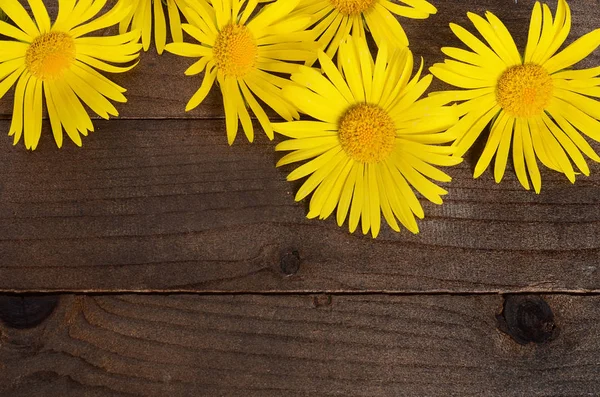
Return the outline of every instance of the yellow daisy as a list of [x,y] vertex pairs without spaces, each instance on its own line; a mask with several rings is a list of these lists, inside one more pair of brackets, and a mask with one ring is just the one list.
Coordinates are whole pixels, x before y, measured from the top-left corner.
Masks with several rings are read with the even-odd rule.
[[0,7],[17,26],[0,21],[0,34],[13,40],[0,40],[0,99],[16,83],[13,115],[9,135],[14,136],[14,144],[19,141],[23,132],[26,149],[35,150],[40,139],[42,124],[42,104],[44,95],[54,137],[58,147],[62,147],[64,128],[69,138],[79,146],[82,144],[80,134],[86,135],[94,129],[91,121],[81,101],[101,117],[108,119],[110,115],[118,116],[118,112],[108,99],[118,102],[126,102],[123,92],[127,91],[99,73],[95,69],[116,73],[125,72],[135,66],[121,67],[112,65],[116,63],[128,63],[137,59],[141,48],[138,31],[122,35],[97,37],[83,36],[95,31],[117,24],[128,12],[128,8],[119,5],[95,19],[107,0],[59,1],[59,13],[53,25],[42,0],[28,0],[35,22],[17,0],[1,0]]
[[177,55],[201,58],[186,71],[185,75],[195,75],[205,71],[201,86],[187,104],[186,111],[193,109],[203,101],[216,79],[223,95],[228,143],[232,144],[237,134],[239,118],[248,141],[253,142],[254,132],[247,106],[252,110],[269,138],[273,139],[273,132],[267,115],[255,97],[260,99],[286,120],[300,118],[295,108],[281,96],[281,88],[290,81],[270,72],[290,74],[299,66],[289,61],[304,62],[316,52],[315,44],[310,37],[310,33],[301,29],[311,17],[301,15],[291,19],[286,18],[300,0],[279,0],[263,7],[255,17],[251,17],[258,1],[234,0],[212,0],[210,4],[204,0],[190,2],[188,24],[183,25],[183,30],[201,43],[171,43],[166,46],[166,50]]
[[169,29],[173,42],[182,42],[183,38],[181,18],[181,14],[185,15],[187,7],[187,0],[120,0],[127,4],[131,4],[132,8],[128,15],[120,21],[119,28],[121,34],[125,33],[129,28],[141,30],[143,47],[144,51],[148,50],[151,42],[152,30],[152,16],[154,13],[154,36],[155,44],[158,54],[162,54],[166,45],[167,37],[167,25],[165,14],[164,6],[166,6],[169,19]]
[[389,48],[408,46],[408,39],[396,16],[417,19],[424,19],[437,12],[436,8],[425,0],[301,0],[294,14],[304,14],[313,15],[314,20],[317,21],[313,30],[314,38],[318,38],[319,48],[325,51],[330,58],[334,56],[342,40],[350,33],[355,36],[365,36],[365,23],[378,46],[385,42]]
[[435,94],[450,101],[464,101],[458,106],[462,119],[449,131],[457,136],[456,155],[461,156],[470,148],[486,126],[492,121],[491,132],[474,172],[474,177],[479,177],[488,166],[495,154],[494,180],[500,182],[504,174],[511,145],[514,168],[519,181],[526,189],[530,188],[527,172],[536,193],[541,190],[541,178],[536,158],[549,168],[565,174],[571,182],[575,182],[575,173],[570,159],[584,175],[589,175],[589,169],[581,152],[596,161],[600,159],[581,134],[598,141],[600,137],[600,103],[591,97],[600,97],[600,67],[581,70],[564,70],[586,57],[600,45],[600,28],[583,36],[560,52],[556,53],[567,37],[571,26],[571,16],[569,7],[565,0],[559,0],[554,20],[548,6],[536,2],[532,13],[525,53],[521,56],[508,30],[499,19],[490,12],[485,13],[487,20],[469,12],[469,18],[488,45],[460,26],[451,23],[452,30],[472,51],[456,48],[441,48],[446,55],[455,59],[434,65],[430,70],[438,78],[452,85],[466,89]]
[[317,121],[297,121],[272,124],[275,131],[292,139],[277,144],[276,151],[293,151],[282,157],[277,166],[311,159],[289,174],[288,181],[308,177],[297,193],[296,200],[302,200],[313,191],[308,218],[327,218],[337,205],[337,223],[341,226],[349,213],[349,230],[354,233],[360,218],[364,235],[370,230],[374,238],[380,232],[381,212],[392,229],[400,231],[396,218],[412,233],[419,233],[415,216],[422,219],[424,212],[414,190],[435,204],[442,204],[442,196],[448,192],[430,180],[449,182],[451,178],[434,166],[452,166],[461,162],[460,158],[451,156],[451,147],[438,144],[452,141],[454,137],[443,131],[458,121],[453,108],[440,106],[437,98],[419,99],[432,82],[432,75],[420,79],[422,67],[412,79],[413,57],[407,46],[388,54],[386,45],[381,46],[374,63],[364,38],[347,38],[339,47],[340,70],[336,68],[328,56],[320,51],[318,58],[325,75],[304,65],[291,78],[298,84],[284,87],[284,95],[304,113]]

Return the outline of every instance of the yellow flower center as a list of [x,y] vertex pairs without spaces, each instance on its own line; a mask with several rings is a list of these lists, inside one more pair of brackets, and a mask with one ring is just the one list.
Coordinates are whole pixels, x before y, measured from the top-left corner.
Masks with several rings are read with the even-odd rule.
[[329,0],[330,2],[340,13],[348,15],[357,15],[369,9],[377,0]]
[[64,71],[69,68],[75,59],[76,53],[75,41],[71,36],[63,32],[49,32],[41,35],[34,39],[27,50],[25,59],[27,68],[31,74],[41,80],[53,80],[61,77]]
[[237,77],[243,77],[253,68],[256,62],[258,50],[256,42],[252,34],[246,26],[232,23],[224,27],[219,34],[214,44],[213,51],[215,62],[218,68],[226,75]]
[[526,64],[511,67],[504,72],[499,79],[496,89],[496,94],[497,100],[500,105],[506,112],[515,117],[529,117],[541,114],[552,98],[553,90],[553,85],[552,78],[542,66],[534,64]]
[[358,104],[349,109],[342,117],[339,126],[339,138],[342,148],[348,156],[357,161],[365,163],[377,163],[385,159],[393,150],[395,146],[395,126],[393,121],[385,111],[376,105],[366,104]]

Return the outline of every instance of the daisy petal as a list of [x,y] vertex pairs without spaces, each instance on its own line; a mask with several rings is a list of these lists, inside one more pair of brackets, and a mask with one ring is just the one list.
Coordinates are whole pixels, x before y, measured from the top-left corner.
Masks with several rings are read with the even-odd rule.
[[546,61],[543,65],[546,70],[551,74],[555,72],[577,63],[593,52],[600,44],[600,29],[596,29],[578,39],[566,48]]

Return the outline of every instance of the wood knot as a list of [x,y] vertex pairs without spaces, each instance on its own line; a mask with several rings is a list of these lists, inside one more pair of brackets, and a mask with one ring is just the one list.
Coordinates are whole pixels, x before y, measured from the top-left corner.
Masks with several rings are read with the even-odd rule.
[[313,296],[313,306],[316,308],[331,306],[332,304],[332,296],[330,295],[317,295]]
[[8,327],[18,329],[27,329],[35,327],[40,324],[51,315],[57,305],[60,297],[56,295],[48,295],[44,296],[40,295],[24,296],[18,296],[2,295],[0,298],[0,320]]
[[511,336],[514,341],[523,345],[530,343],[542,344],[550,341],[558,336],[559,330],[554,321],[554,315],[550,307],[541,297],[534,295],[510,295],[505,297],[503,311],[497,317],[499,330]]
[[280,257],[280,269],[284,274],[288,275],[293,275],[297,273],[299,269],[301,260],[300,255],[298,251],[293,249],[289,249],[282,253]]

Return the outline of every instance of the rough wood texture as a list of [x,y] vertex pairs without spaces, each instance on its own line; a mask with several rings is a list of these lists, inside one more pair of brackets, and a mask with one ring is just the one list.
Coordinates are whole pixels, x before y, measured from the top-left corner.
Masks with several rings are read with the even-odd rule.
[[[140,64],[130,72],[122,75],[111,75],[112,79],[127,89],[128,104],[118,104],[121,118],[223,118],[223,113],[220,93],[216,86],[201,106],[188,113],[184,111],[186,103],[201,83],[202,75],[192,77],[184,76],[183,72],[193,63],[193,59],[178,57],[165,52],[162,56],[158,56],[152,47],[148,52],[143,53]],[[474,32],[475,30],[465,14],[470,11],[481,15],[487,10],[492,11],[505,22],[520,49],[524,50],[526,41],[530,15],[534,0],[480,0],[473,2],[453,0],[432,1],[438,9],[438,13],[425,20],[401,19],[410,41],[410,46],[416,58],[423,57],[425,68],[443,60],[444,56],[439,49],[444,46],[463,46],[447,26],[451,22],[457,23]],[[599,27],[600,15],[600,8],[597,0],[578,0],[570,2],[573,22],[571,33],[566,43],[570,43],[582,35]],[[9,118],[12,113],[12,92],[0,101],[0,118]],[[600,64],[600,51],[597,52],[576,66],[579,68]],[[438,89],[446,88],[441,82],[435,82],[431,88]],[[548,4],[555,10],[557,0],[549,0]],[[55,5],[58,0],[46,0],[46,4]]]
[[[293,194],[298,185],[285,182],[286,170],[276,170],[273,144],[263,137],[256,144],[239,143],[230,148],[226,144],[222,120],[165,120],[160,122],[135,120],[114,122],[97,121],[97,131],[86,139],[84,150],[70,147],[55,152],[48,130],[39,151],[32,153],[5,145],[0,150],[5,166],[0,178],[0,218],[0,288],[6,290],[56,290],[103,291],[144,290],[237,291],[501,291],[598,290],[600,275],[597,268],[600,225],[600,167],[593,166],[593,175],[572,185],[558,174],[545,174],[543,192],[539,196],[522,189],[511,172],[501,185],[495,185],[489,172],[474,182],[469,163],[449,170],[454,179],[444,206],[423,202],[427,216],[421,223],[421,234],[395,233],[386,227],[376,241],[337,227],[333,219],[322,222],[305,220],[305,203],[294,203]],[[280,254],[287,249],[297,249],[302,260],[298,274],[287,278],[280,270]]]
[[256,396],[521,396],[590,396],[600,394],[598,379],[599,335],[598,297],[547,296],[546,300],[553,310],[560,337],[544,344],[518,345],[497,329],[495,315],[503,309],[500,296],[295,296],[165,296],[159,297],[123,295],[101,297],[63,296],[59,308],[44,326],[27,332],[4,329],[0,354],[0,394],[5,397],[30,396]]
[[[293,203],[293,194],[298,185],[284,182],[286,170],[274,170],[273,144],[262,137],[252,146],[239,142],[231,149],[226,144],[222,120],[126,121],[97,122],[97,132],[85,140],[82,151],[69,146],[59,152],[54,148],[46,125],[44,141],[36,153],[26,153],[21,145],[13,149],[7,136],[0,154],[4,168],[0,181],[1,216],[0,239],[0,289],[7,291],[63,290],[84,291],[159,290],[217,291],[498,291],[598,291],[599,182],[597,165],[592,166],[593,177],[580,179],[574,187],[558,175],[546,173],[541,196],[522,190],[511,173],[501,186],[494,185],[488,172],[477,182],[470,178],[471,160],[449,172],[455,177],[443,208],[424,203],[428,216],[421,224],[421,235],[395,234],[386,229],[377,242],[339,229],[332,222],[305,221],[305,205]],[[133,73],[114,77],[129,90],[129,103],[121,107],[123,118],[222,118],[220,98],[216,88],[199,110],[184,115],[181,110],[194,89],[194,80],[181,75],[189,61],[166,54],[159,58],[151,49]],[[405,21],[414,53],[425,57],[426,65],[442,60],[439,46],[457,44],[446,24],[452,20],[468,26],[466,12],[492,10],[503,19],[523,47],[532,1],[485,1],[473,5],[464,2],[438,1],[439,13],[426,21]],[[596,1],[571,2],[574,24],[571,40],[598,26],[600,12]],[[302,260],[299,274],[285,278],[280,271],[280,254],[287,249],[298,249]],[[11,100],[8,96],[0,102],[0,117],[9,118]],[[596,53],[585,64],[597,64],[600,54]],[[8,121],[0,122],[0,131],[8,130]]]
[[[90,295],[0,296],[0,397],[266,396],[600,396],[599,376],[600,295],[543,295],[547,303],[520,295],[504,300],[495,292],[600,292],[598,257],[600,250],[600,165],[591,165],[592,177],[581,177],[574,187],[557,174],[545,172],[541,196],[523,190],[510,171],[502,185],[495,185],[489,172],[475,182],[472,178],[473,159],[448,171],[454,179],[443,207],[424,202],[426,214],[418,236],[384,230],[376,241],[337,227],[333,221],[306,221],[306,203],[294,203],[293,196],[299,184],[286,183],[285,176],[292,168],[275,169],[274,144],[261,135],[253,146],[240,139],[230,148],[226,143],[220,94],[215,87],[202,106],[187,114],[182,110],[201,80],[182,76],[191,61],[166,54],[159,58],[152,49],[133,72],[113,78],[128,90],[129,103],[119,106],[122,120],[96,121],[96,130],[79,150],[69,143],[60,151],[55,148],[47,124],[39,150],[30,154],[7,137],[0,139],[0,292],[79,291]],[[438,47],[459,44],[447,28],[450,21],[470,27],[465,12],[490,10],[503,19],[523,48],[533,0],[480,0],[476,2],[437,0],[438,14],[425,21],[403,21],[414,51],[429,66],[443,59]],[[573,30],[569,42],[599,26],[600,10],[598,0],[572,0]],[[0,132],[8,130],[12,104],[11,93],[0,101]],[[102,292],[197,292],[201,295],[106,295]],[[578,67],[600,64],[599,50]],[[55,11],[57,0],[45,2]],[[519,345],[534,340],[545,343]]]

